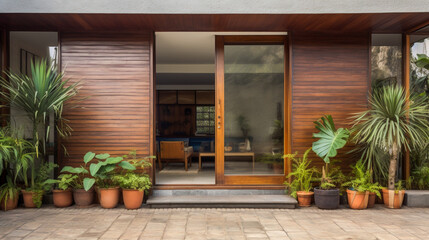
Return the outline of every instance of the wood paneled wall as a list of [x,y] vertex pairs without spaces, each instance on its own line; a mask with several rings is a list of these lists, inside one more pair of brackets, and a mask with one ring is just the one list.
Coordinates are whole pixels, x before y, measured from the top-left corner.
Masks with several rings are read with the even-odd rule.
[[[300,34],[296,33],[291,35],[292,63],[292,132],[292,151],[302,153],[311,146],[314,140],[311,133],[316,132],[313,122],[325,114],[329,114],[333,116],[336,127],[348,127],[350,114],[366,109],[369,73],[369,50],[370,44],[368,35],[353,36],[347,35]],[[348,146],[338,158],[344,168],[348,166],[356,159],[345,153],[352,148]],[[315,156],[315,165],[320,166],[324,162],[319,158]]]
[[116,156],[128,153],[132,149],[136,149],[138,154],[147,155],[151,153],[150,149],[152,140],[151,119],[152,106],[151,101],[152,82],[151,77],[151,33],[67,33],[61,32],[60,40],[61,65],[66,74],[73,82],[81,81],[82,86],[78,97],[88,97],[79,104],[81,108],[77,108],[65,111],[64,117],[69,119],[73,132],[70,138],[62,142],[70,155],[61,157],[59,162],[62,166],[66,164],[76,166],[82,164],[82,158],[86,152],[91,151],[98,153],[106,152]]

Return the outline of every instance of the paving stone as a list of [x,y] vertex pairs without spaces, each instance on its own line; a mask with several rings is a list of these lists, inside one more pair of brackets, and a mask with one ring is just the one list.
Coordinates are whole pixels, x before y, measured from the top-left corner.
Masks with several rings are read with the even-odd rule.
[[397,210],[387,209],[378,204],[374,209],[358,211],[345,208],[341,208],[337,210],[320,210],[314,207],[290,210],[282,209],[270,209],[216,208],[206,209],[188,208],[150,209],[144,208],[132,211],[126,210],[122,207],[115,209],[102,209],[96,206],[86,209],[73,208],[59,209],[44,207],[40,209],[24,209],[20,208],[0,214],[0,239],[142,239],[146,240],[155,239],[182,239],[186,240],[227,239],[239,240],[243,239],[280,239],[284,240],[295,239],[362,239],[366,240],[377,239],[426,239],[429,234],[429,208],[405,208]]

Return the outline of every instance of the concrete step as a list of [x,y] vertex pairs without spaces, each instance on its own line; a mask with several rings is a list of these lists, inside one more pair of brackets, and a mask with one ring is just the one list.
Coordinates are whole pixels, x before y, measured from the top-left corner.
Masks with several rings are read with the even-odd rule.
[[154,190],[153,195],[151,195],[147,201],[146,206],[153,208],[295,208],[298,202],[293,198],[287,195],[285,195],[283,190],[246,190],[248,189],[238,190],[216,189],[217,190],[206,189],[201,190]]
[[404,201],[404,205],[408,206],[409,207],[429,207],[429,190],[406,190],[405,192]]

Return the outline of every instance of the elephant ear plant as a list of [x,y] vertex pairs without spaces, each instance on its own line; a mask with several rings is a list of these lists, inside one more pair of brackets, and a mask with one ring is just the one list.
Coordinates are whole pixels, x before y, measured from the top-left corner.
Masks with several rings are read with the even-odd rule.
[[[353,136],[353,140],[358,144],[363,144],[367,145],[370,152],[377,148],[381,149],[389,155],[388,186],[388,191],[383,190],[385,205],[392,208],[400,207],[402,203],[404,191],[399,192],[397,196],[393,197],[388,196],[394,194],[398,157],[403,148],[409,150],[415,146],[423,146],[427,141],[429,137],[429,121],[428,117],[429,113],[429,105],[426,97],[422,96],[411,96],[409,101],[407,101],[407,93],[401,86],[392,85],[373,92],[369,99],[369,110],[354,114],[353,121],[354,124],[352,128]],[[392,201],[395,197],[399,201]]]
[[95,153],[89,152],[85,154],[83,161],[84,161],[84,165],[82,165],[79,167],[64,166],[61,172],[67,172],[73,174],[77,176],[71,185],[74,189],[84,189],[85,191],[89,191],[93,186],[95,182],[95,179],[90,177],[89,172],[87,169],[87,164],[95,157]]
[[89,171],[87,170],[87,166],[90,161],[94,159],[96,153],[89,152],[84,155],[83,162],[85,163],[79,167],[65,166],[61,171],[62,173],[67,172],[65,173],[70,173],[76,176],[71,183],[71,187],[73,188],[73,197],[77,206],[87,206],[92,204],[94,196],[94,192],[93,188],[92,188],[95,182],[94,178],[90,177]]
[[131,163],[127,161],[122,157],[111,157],[106,153],[104,154],[99,154],[94,157],[98,159],[98,163],[92,163],[89,168],[90,169],[90,173],[95,179],[98,189],[100,204],[103,208],[112,208],[116,207],[119,201],[119,197],[120,193],[118,184],[114,177],[120,170],[133,171],[137,168]]
[[333,119],[331,115],[326,115],[314,123],[316,128],[320,132],[312,134],[314,138],[319,138],[319,140],[313,142],[312,149],[318,156],[322,158],[326,165],[322,168],[321,187],[315,189],[315,202],[318,207],[327,209],[338,208],[339,204],[339,189],[336,188],[339,183],[339,179],[342,175],[338,168],[330,170],[329,165],[331,163],[331,159],[337,156],[339,150],[345,146],[350,135],[349,130],[344,128],[336,129]]
[[73,174],[60,174],[57,179],[48,179],[46,182],[50,184],[56,184],[57,186],[58,187],[52,190],[53,194],[53,201],[55,206],[58,207],[67,207],[71,205],[73,201],[73,198],[71,188],[73,182],[77,180],[78,176]]

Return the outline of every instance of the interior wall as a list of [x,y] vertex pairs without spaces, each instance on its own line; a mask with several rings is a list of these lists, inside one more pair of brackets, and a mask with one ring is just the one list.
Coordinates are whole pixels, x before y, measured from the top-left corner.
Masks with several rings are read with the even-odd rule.
[[[292,122],[291,126],[292,142],[292,152],[297,151],[302,154],[306,149],[310,148],[315,140],[311,137],[316,130],[313,122],[326,114],[332,115],[337,128],[342,127],[349,127],[350,119],[348,119],[352,114],[366,109],[369,78],[369,52],[370,43],[368,35],[340,35],[295,33],[291,37],[292,59]],[[352,149],[348,145],[337,158],[345,169],[356,159],[345,153]],[[314,164],[318,166],[323,165],[323,160],[314,156]]]
[[121,155],[126,154],[131,150],[137,150],[138,155],[147,155],[151,154],[152,129],[151,125],[152,111],[152,100],[151,54],[152,37],[151,33],[72,33],[62,32],[61,37],[61,64],[66,76],[73,82],[81,81],[81,88],[78,96],[87,98],[79,104],[80,108],[70,109],[65,112],[64,117],[70,120],[70,124],[73,129],[72,136],[63,143],[70,155],[62,157],[60,165],[70,165],[77,166],[81,164],[85,152],[92,151],[97,153],[106,152],[112,155]]
[[[20,73],[21,49],[25,50],[34,54],[41,58],[49,58],[49,46],[58,46],[58,32],[16,32],[12,31],[10,34],[9,66],[9,70],[14,73]],[[11,126],[13,127],[23,134],[25,138],[32,138],[32,123],[26,115],[26,113],[12,106],[10,110],[11,122]],[[50,131],[49,142],[53,143],[54,139],[54,131]],[[53,117],[52,115],[50,126],[52,130],[54,126]]]

